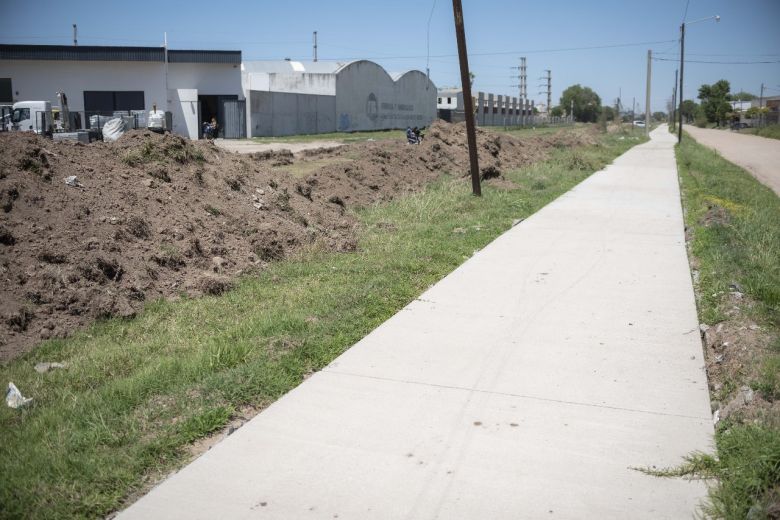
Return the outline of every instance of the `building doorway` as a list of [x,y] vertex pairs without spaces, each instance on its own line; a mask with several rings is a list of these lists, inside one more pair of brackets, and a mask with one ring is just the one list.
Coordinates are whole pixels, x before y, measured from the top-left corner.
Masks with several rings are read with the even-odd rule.
[[224,105],[223,101],[238,100],[238,95],[198,95],[199,127],[199,134],[202,139],[203,135],[203,129],[204,123],[210,122],[212,118],[216,119],[218,126],[217,137],[224,137],[225,118]]

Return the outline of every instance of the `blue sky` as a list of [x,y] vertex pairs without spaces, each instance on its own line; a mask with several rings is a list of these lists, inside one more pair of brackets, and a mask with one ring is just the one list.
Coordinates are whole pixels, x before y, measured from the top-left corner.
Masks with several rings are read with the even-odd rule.
[[[679,28],[686,8],[689,21],[716,14],[722,16],[720,23],[709,21],[688,26],[686,41],[686,98],[695,98],[699,84],[728,79],[734,91],[743,89],[757,94],[762,81],[767,85],[766,95],[780,95],[780,0],[590,0],[552,0],[529,2],[502,0],[463,0],[471,70],[476,74],[475,89],[516,96],[516,69],[521,55],[528,57],[528,96],[542,102],[539,85],[545,69],[552,69],[553,97],[556,101],[565,87],[577,83],[591,87],[609,104],[622,92],[624,106],[630,106],[633,97],[644,103],[647,48],[660,53],[658,57],[677,60]],[[459,84],[451,0],[334,0],[176,1],[0,0],[0,20],[4,20],[1,43],[71,44],[71,23],[78,23],[81,45],[160,45],[167,30],[170,48],[234,49],[243,51],[244,59],[311,59],[313,30],[319,31],[319,59],[368,58],[378,62],[391,72],[430,66],[431,78],[439,87]],[[652,110],[663,110],[673,86],[676,61],[654,61]],[[730,62],[773,61],[761,64],[696,63],[692,60]],[[596,49],[560,50],[565,49],[636,43],[640,45]]]

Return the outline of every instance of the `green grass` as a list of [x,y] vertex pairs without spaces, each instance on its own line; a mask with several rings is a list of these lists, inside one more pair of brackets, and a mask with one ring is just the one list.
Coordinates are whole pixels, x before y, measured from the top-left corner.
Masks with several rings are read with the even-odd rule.
[[[759,183],[747,172],[687,137],[678,151],[678,162],[686,210],[686,224],[695,230],[691,253],[700,261],[701,309],[702,319],[707,323],[715,323],[724,320],[718,293],[728,292],[730,283],[737,282],[759,303],[758,312],[775,327],[780,327],[780,217],[780,199],[768,188]],[[721,212],[727,222],[713,221],[710,226],[701,224],[708,213]]]
[[[777,339],[780,333],[780,199],[746,172],[686,136],[676,152],[688,228],[694,232],[690,252],[699,263],[699,312],[701,321],[712,324],[728,319],[721,296],[728,293],[730,284],[737,282],[754,304],[744,309],[752,319],[759,321],[772,339],[764,348],[757,348],[758,379],[732,382],[731,389],[747,384],[759,392],[762,398],[770,401],[780,398],[780,352]],[[716,433],[716,456],[694,455],[675,473],[717,477],[717,484],[711,490],[704,512],[708,517],[732,519],[753,518],[769,518],[766,504],[780,502],[780,420],[771,412],[759,420],[744,424],[735,419],[719,423]],[[746,369],[743,378],[748,378],[751,371]]]
[[780,124],[773,124],[758,128],[750,128],[741,130],[738,132],[749,134],[756,135],[764,137],[776,139],[780,139]]
[[541,125],[537,127],[509,127],[505,129],[501,127],[486,127],[491,131],[508,134],[509,135],[520,138],[530,136],[555,134],[559,132],[581,127],[583,125],[543,126]]
[[378,141],[383,140],[395,140],[406,141],[405,130],[383,130],[379,131],[345,132],[337,132],[317,134],[306,134],[276,137],[255,137],[250,140],[259,143],[273,143],[277,142],[290,143],[300,143],[325,140],[330,141],[337,141],[347,143],[351,142],[364,141],[371,139]]
[[[358,212],[361,227],[358,252],[337,255],[314,248],[237,283],[234,289],[220,296],[152,302],[135,320],[108,320],[65,340],[47,341],[30,353],[0,368],[1,380],[14,382],[34,402],[23,411],[0,407],[0,518],[102,517],[122,506],[124,499],[150,479],[164,474],[187,460],[189,443],[221,429],[242,406],[262,408],[299,384],[311,372],[320,369],[505,230],[515,219],[530,215],[637,142],[610,135],[588,148],[555,150],[550,160],[507,175],[519,187],[511,190],[485,185],[483,198],[472,197],[467,180],[445,178],[420,193]],[[39,361],[65,361],[69,368],[39,375],[32,368]]]
[[771,500],[778,500],[777,485],[780,480],[780,433],[777,428],[765,425],[747,424],[730,430],[729,435],[720,435],[716,436],[717,457],[702,453],[695,453],[686,457],[684,463],[677,467],[659,470],[643,468],[637,468],[647,474],[662,477],[684,477],[693,476],[711,479],[719,479],[719,485],[710,489],[709,502],[702,507],[706,517],[739,520],[746,518],[757,519],[777,518],[768,516],[767,510]]

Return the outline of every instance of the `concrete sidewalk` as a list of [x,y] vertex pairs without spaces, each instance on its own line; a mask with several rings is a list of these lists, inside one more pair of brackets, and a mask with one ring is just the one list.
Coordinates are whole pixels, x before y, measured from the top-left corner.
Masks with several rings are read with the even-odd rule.
[[702,482],[650,477],[631,468],[676,466],[691,450],[711,450],[712,425],[695,304],[686,253],[672,136],[663,128],[653,131],[652,141],[633,149],[489,245],[329,365],[125,511],[119,519],[181,518],[386,519],[691,518],[706,489]]

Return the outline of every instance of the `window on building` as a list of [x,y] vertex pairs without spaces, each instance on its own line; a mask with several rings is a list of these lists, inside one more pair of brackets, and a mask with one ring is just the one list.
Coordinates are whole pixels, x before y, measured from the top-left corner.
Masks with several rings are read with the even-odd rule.
[[98,114],[103,115],[112,115],[116,111],[145,110],[144,95],[144,91],[84,91],[84,105],[87,116]]
[[440,104],[442,103],[442,99],[443,98],[439,97],[437,102]]
[[447,99],[447,103],[450,104],[451,104],[451,97],[448,97]]
[[0,103],[13,103],[13,96],[11,78],[0,78]]

